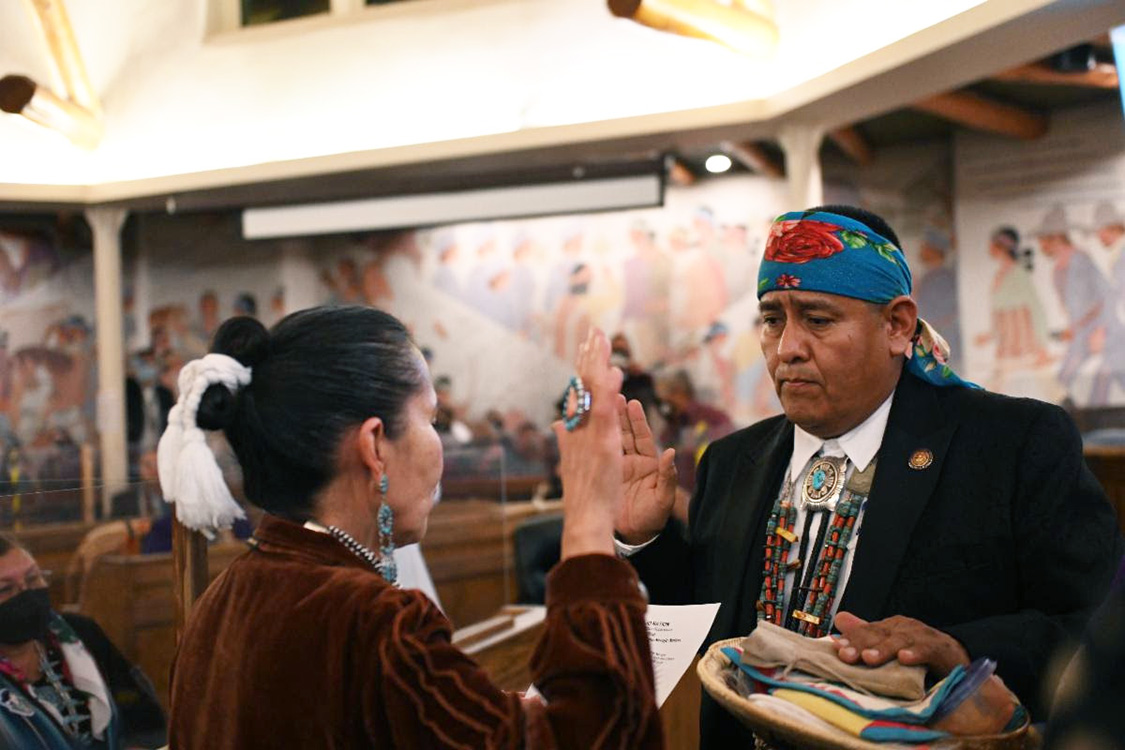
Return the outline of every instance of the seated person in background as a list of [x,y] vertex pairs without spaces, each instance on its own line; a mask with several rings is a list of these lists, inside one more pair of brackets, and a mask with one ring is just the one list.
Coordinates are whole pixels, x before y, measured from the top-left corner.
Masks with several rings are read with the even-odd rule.
[[660,401],[662,414],[666,421],[661,438],[663,445],[676,449],[675,460],[678,479],[681,487],[691,492],[695,485],[695,467],[710,443],[729,434],[734,428],[729,416],[721,410],[697,400],[693,383],[685,370],[679,370],[657,379],[657,391]]
[[[1078,430],[1058,406],[990,393],[964,382],[949,368],[945,343],[917,314],[910,272],[894,231],[876,215],[850,206],[830,206],[782,215],[774,222],[758,275],[762,352],[785,412],[712,443],[699,464],[686,536],[665,527],[673,504],[675,475],[670,452],[658,455],[639,403],[622,404],[627,488],[617,528],[655,603],[722,602],[707,642],[747,635],[762,618],[812,637],[839,631],[838,656],[847,663],[924,665],[938,678],[980,656],[995,659],[998,674],[1039,722],[1047,718],[1043,699],[1049,659],[1061,642],[1078,637],[1094,607],[1103,599],[1122,550],[1112,507],[1084,462]],[[704,748],[746,747],[751,738],[735,719],[705,697],[700,719]]]
[[442,443],[432,423],[437,402],[428,369],[403,324],[386,313],[368,307],[313,308],[289,315],[268,331],[252,318],[230,319],[215,335],[212,354],[187,365],[179,417],[161,439],[161,481],[181,518],[220,526],[237,512],[214,463],[199,451],[202,429],[222,428],[242,467],[245,495],[266,512],[249,551],[234,561],[193,606],[172,667],[170,741],[175,750],[242,748],[593,748],[658,748],[663,745],[644,619],[645,605],[634,571],[614,556],[613,516],[621,501],[623,452],[615,402],[623,375],[608,365],[610,349],[604,334],[592,335],[576,368],[593,400],[585,419],[555,427],[561,447],[565,521],[561,562],[549,576],[545,631],[531,660],[531,674],[547,703],[499,690],[475,662],[451,644],[451,623],[423,593],[395,587],[394,548],[422,539],[442,475]]
[[136,747],[158,747],[164,743],[164,717],[149,680],[114,647],[94,621],[77,615],[59,615],[51,610],[47,587],[47,574],[40,570],[32,556],[11,539],[0,535],[0,748],[24,748],[113,750]]

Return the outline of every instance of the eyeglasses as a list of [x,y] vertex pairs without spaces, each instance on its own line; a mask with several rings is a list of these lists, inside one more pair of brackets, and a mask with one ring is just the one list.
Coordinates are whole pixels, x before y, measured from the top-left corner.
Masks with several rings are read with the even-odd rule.
[[37,568],[28,572],[22,583],[18,581],[6,580],[0,580],[0,603],[7,600],[26,590],[33,589],[42,589],[48,587],[52,576],[52,570],[41,570]]

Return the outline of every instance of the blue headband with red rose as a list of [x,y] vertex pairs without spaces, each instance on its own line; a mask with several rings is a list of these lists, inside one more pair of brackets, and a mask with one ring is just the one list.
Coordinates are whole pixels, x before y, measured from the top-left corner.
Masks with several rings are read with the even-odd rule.
[[[912,292],[912,275],[904,255],[898,246],[860,221],[834,213],[814,211],[801,211],[782,214],[773,223],[758,274],[758,299],[771,291],[794,290],[829,293],[882,304]],[[943,338],[920,317],[907,367],[914,375],[935,385],[979,387],[958,377],[948,365],[949,347]]]

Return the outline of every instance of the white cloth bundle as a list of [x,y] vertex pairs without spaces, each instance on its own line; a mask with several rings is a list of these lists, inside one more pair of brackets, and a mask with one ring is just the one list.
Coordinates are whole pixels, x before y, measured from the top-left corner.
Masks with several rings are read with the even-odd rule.
[[203,431],[197,424],[197,413],[203,394],[211,385],[220,384],[233,392],[251,382],[251,370],[229,356],[221,354],[208,354],[183,366],[179,375],[179,399],[169,412],[168,425],[158,444],[158,470],[162,493],[166,501],[175,504],[177,517],[182,524],[213,539],[213,529],[229,528],[236,519],[245,518],[245,513],[230,493],[214,455],[207,443]]

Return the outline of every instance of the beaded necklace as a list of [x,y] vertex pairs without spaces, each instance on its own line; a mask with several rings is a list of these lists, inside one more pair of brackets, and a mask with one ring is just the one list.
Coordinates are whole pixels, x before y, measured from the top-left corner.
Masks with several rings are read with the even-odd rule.
[[370,549],[360,543],[348,533],[336,526],[331,525],[325,527],[330,535],[339,541],[351,552],[363,560],[371,567],[380,573],[388,583],[395,584],[397,580],[397,568],[391,556],[389,564]]
[[[796,632],[809,637],[821,637],[829,631],[830,624],[828,616],[836,596],[841,568],[860,508],[869,489],[874,465],[874,461],[865,472],[854,472],[862,477],[862,481],[847,481],[834,517],[830,520],[823,547],[815,564],[815,574],[799,609],[794,608],[791,617],[798,621]],[[799,538],[794,531],[797,513],[793,500],[794,481],[789,481],[775,502],[769,518],[763,565],[763,583],[757,607],[759,620],[766,620],[783,627],[787,618],[784,604],[785,576],[789,570],[800,571],[803,561],[799,559],[788,561],[791,548]],[[801,582],[795,579],[795,595]]]

